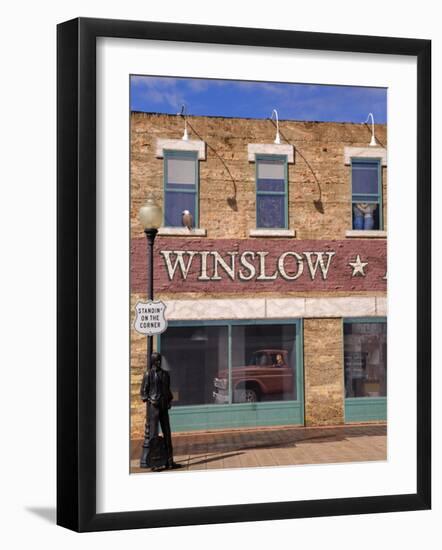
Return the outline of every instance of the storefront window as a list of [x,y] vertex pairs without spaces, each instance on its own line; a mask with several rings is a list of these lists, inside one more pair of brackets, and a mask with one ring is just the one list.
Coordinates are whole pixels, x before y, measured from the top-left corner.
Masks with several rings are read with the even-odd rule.
[[214,400],[214,379],[224,380],[224,391],[228,392],[228,360],[227,356],[228,342],[228,326],[199,326],[197,327],[169,327],[161,338],[161,351],[163,356],[164,368],[171,372],[171,387],[174,398],[174,406],[187,405],[197,405],[212,404]]
[[161,349],[165,368],[171,372],[172,391],[174,395],[174,406],[240,403],[250,403],[270,401],[297,400],[296,375],[296,324],[281,325],[253,324],[248,325],[212,326],[170,326],[161,337]]
[[385,397],[387,389],[386,385],[387,359],[387,324],[383,322],[344,322],[344,353],[345,375],[345,392],[347,398],[362,397]]

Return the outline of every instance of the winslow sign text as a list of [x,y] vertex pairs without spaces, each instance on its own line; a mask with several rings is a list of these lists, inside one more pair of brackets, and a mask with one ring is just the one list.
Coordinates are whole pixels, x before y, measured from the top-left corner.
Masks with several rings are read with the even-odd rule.
[[[155,292],[177,293],[192,292],[233,293],[327,291],[385,291],[387,266],[386,257],[386,241],[382,239],[312,240],[282,239],[219,239],[167,237],[158,237],[155,244],[155,265],[154,280]],[[146,254],[143,239],[134,239],[131,245],[132,263],[131,282],[133,292],[144,292],[146,279]]]

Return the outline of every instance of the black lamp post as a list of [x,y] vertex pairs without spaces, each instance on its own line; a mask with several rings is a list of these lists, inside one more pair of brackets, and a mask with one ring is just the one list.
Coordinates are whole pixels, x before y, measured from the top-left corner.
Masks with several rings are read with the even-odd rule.
[[[144,229],[147,240],[147,300],[152,301],[154,297],[153,287],[154,259],[153,251],[155,238],[162,221],[162,213],[161,209],[154,201],[152,197],[149,197],[144,205],[140,208],[139,215],[140,222]],[[146,467],[147,463],[147,457],[149,445],[149,404],[146,399],[146,411],[144,440],[140,463],[141,467]],[[143,396],[145,379],[149,376],[149,372],[151,367],[151,363],[153,343],[153,335],[147,335],[146,371],[141,387],[141,392]]]
[[[154,201],[152,197],[149,197],[144,205],[140,208],[139,215],[139,219],[143,227],[147,240],[147,300],[152,301],[154,297],[153,283],[154,263],[154,258],[153,254],[154,242],[158,229],[161,225],[162,221],[162,210]],[[150,365],[153,345],[153,336],[149,335],[147,337],[147,371],[152,366]]]
[[[151,467],[154,471],[160,468],[173,469],[181,466],[173,461],[173,452],[170,423],[168,409],[170,408],[173,397],[170,388],[170,377],[168,372],[161,369],[161,355],[158,353],[152,354],[153,335],[147,335],[147,355],[146,359],[147,369],[143,379],[140,393],[142,400],[146,402],[146,414],[144,440],[140,460],[140,468]],[[153,301],[154,297],[153,283],[154,279],[154,258],[153,251],[155,238],[162,223],[162,210],[150,196],[146,203],[140,208],[139,219],[143,227],[147,240],[147,301]],[[160,425],[163,436],[161,439],[158,435]]]

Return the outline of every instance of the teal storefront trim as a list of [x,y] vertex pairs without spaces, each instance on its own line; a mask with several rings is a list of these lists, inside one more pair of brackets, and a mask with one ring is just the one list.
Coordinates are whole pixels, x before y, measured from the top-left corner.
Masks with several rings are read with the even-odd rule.
[[378,421],[384,421],[387,417],[387,397],[361,397],[357,398],[345,398],[345,422],[351,422]]
[[213,405],[185,406],[172,408],[170,416],[172,428],[174,432],[223,428],[301,424],[303,423],[303,407],[301,403],[290,401],[273,402]]
[[[345,398],[344,404],[345,423],[372,421],[387,421],[387,397],[354,397],[352,398]],[[387,323],[387,317],[356,317],[354,318],[347,318],[343,319],[343,324],[352,323]],[[344,339],[342,342],[342,356],[344,365]],[[345,387],[345,377],[344,379],[344,389]],[[344,337],[344,329],[343,331],[343,339]]]
[[[171,407],[170,418],[172,431],[177,432],[226,428],[286,425],[304,425],[304,403],[303,348],[303,328],[301,319],[276,319],[274,320],[253,320],[247,321],[231,320],[209,321],[169,321],[169,327],[192,326],[228,326],[228,345],[226,350],[229,369],[229,378],[231,382],[232,336],[232,326],[243,325],[271,325],[292,324],[296,325],[296,339],[295,343],[297,400],[287,401],[270,401],[251,403],[232,403],[232,394],[231,384],[229,384],[230,392],[229,403]],[[158,337],[158,349],[161,350],[161,337]]]

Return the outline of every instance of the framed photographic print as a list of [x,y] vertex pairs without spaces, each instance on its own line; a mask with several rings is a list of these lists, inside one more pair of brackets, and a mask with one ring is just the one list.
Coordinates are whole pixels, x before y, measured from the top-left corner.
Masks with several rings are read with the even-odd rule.
[[431,506],[430,331],[430,41],[423,40],[81,18],[58,25],[58,524],[77,531],[91,531],[427,509]]

